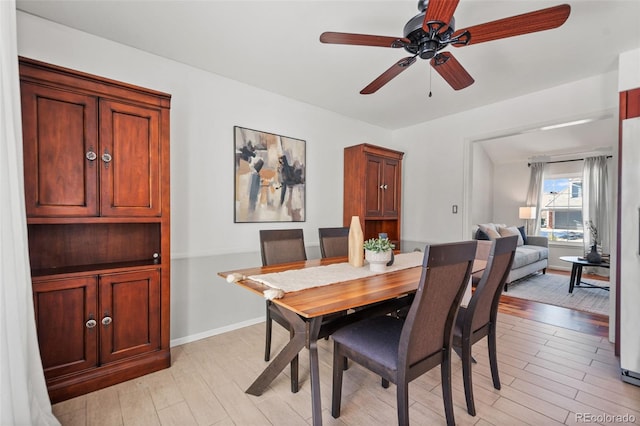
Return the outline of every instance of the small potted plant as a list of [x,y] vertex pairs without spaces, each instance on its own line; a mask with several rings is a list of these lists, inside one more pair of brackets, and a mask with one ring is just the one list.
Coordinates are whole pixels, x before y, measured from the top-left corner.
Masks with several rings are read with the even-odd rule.
[[369,239],[364,242],[365,258],[369,263],[371,271],[378,272],[383,272],[390,261],[392,257],[393,250],[396,246],[387,238],[382,238],[373,238]]
[[601,256],[597,250],[599,242],[599,236],[597,228],[591,220],[587,221],[587,226],[590,232],[591,251],[585,255],[587,260],[591,263],[600,263],[602,260]]

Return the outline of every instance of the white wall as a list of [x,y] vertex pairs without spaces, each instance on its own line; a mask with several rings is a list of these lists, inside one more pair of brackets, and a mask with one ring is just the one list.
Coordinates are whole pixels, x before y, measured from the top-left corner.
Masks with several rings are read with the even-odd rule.
[[[618,98],[616,72],[606,74],[570,83],[550,89],[515,98],[395,131],[393,137],[396,148],[405,151],[405,162],[403,239],[442,242],[466,238],[470,231],[473,215],[470,211],[473,183],[472,141],[560,121],[582,115],[595,114],[611,109],[617,109]],[[451,204],[458,204],[460,214],[451,214]],[[517,219],[517,208],[513,213]]]
[[530,176],[530,170],[525,160],[517,163],[497,164],[494,170],[494,178],[493,185],[494,193],[493,197],[494,201],[493,208],[494,213],[493,222],[511,225],[521,226],[525,224],[523,220],[519,219],[519,207],[526,205],[526,199]]
[[[18,44],[20,55],[172,94],[171,117],[171,183],[172,273],[171,338],[174,342],[244,321],[264,319],[264,302],[256,296],[227,283],[216,276],[217,272],[260,264],[258,230],[262,228],[302,227],[311,257],[317,256],[317,227],[342,225],[343,147],[364,142],[389,146],[391,141],[391,131],[357,121],[250,86],[41,19],[18,11]],[[285,135],[306,140],[307,177],[306,222],[297,223],[233,224],[234,186],[234,125]]]
[[[638,245],[638,209],[640,205],[638,194],[640,187],[638,180],[637,164],[640,157],[640,151],[638,142],[640,138],[640,117],[623,121],[623,149],[624,153],[620,185],[622,192],[621,209],[622,227],[620,262],[620,329],[621,337],[620,342],[621,368],[630,370],[635,373],[636,381],[640,376],[640,340],[637,326],[640,321],[638,306],[640,299],[640,288],[638,284],[640,277],[640,267]],[[619,60],[620,83],[619,90],[623,91],[640,88],[640,49],[622,53]],[[611,294],[612,299],[616,294]]]
[[471,223],[476,224],[493,222],[494,216],[494,165],[481,144],[473,144],[472,149],[472,160],[473,178],[471,184],[471,206],[470,210],[471,216]]
[[618,88],[619,92],[640,88],[640,49],[634,50],[622,53],[619,58],[619,79]]

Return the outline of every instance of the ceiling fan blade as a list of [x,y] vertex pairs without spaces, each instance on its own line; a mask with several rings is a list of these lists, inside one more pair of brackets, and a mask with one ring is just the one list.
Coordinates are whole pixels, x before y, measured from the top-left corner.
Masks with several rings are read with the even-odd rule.
[[557,6],[548,8],[489,22],[458,30],[453,34],[452,39],[468,30],[471,38],[467,44],[453,44],[457,47],[485,42],[510,37],[556,28],[562,25],[568,18],[572,7],[567,4]]
[[406,45],[411,44],[410,40],[406,38],[359,34],[335,32],[323,32],[320,37],[320,41],[323,43],[340,44],[357,45],[398,48]]
[[442,28],[438,29],[438,33],[439,33],[447,29],[457,7],[459,0],[429,0],[423,24],[424,31],[429,32],[428,22],[435,21],[443,22],[445,24]]
[[386,84],[411,65],[416,62],[416,57],[407,57],[400,60],[383,73],[366,87],[360,91],[360,94],[370,94],[375,93],[379,89]]
[[474,79],[470,75],[455,58],[450,52],[442,52],[431,59],[430,64],[447,82],[454,90],[464,89],[474,83]]

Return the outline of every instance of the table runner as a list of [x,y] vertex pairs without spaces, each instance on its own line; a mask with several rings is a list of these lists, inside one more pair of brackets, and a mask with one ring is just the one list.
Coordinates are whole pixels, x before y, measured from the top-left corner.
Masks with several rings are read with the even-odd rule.
[[266,274],[248,276],[247,278],[262,283],[276,291],[265,291],[265,297],[270,299],[282,297],[286,293],[327,285],[410,268],[422,265],[423,257],[423,252],[412,252],[395,255],[394,263],[383,272],[371,272],[367,263],[362,267],[354,267],[347,263],[340,263]]

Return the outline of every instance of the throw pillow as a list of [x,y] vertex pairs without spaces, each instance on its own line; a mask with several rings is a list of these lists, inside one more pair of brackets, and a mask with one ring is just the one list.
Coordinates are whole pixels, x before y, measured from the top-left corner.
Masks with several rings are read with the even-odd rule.
[[529,244],[527,242],[527,236],[525,231],[525,227],[523,226],[519,226],[518,229],[521,235],[523,240],[523,244],[525,245]]
[[518,236],[518,239],[517,246],[522,246],[524,243],[524,241],[521,234],[517,227],[514,226],[510,227],[498,227],[499,236],[504,237],[516,235]]
[[489,236],[483,231],[479,228],[478,228],[476,232],[475,239],[478,240],[490,240]]
[[495,240],[496,238],[500,238],[500,235],[497,229],[495,224],[489,223],[491,224],[479,224],[479,229],[483,232],[488,236],[490,240]]

